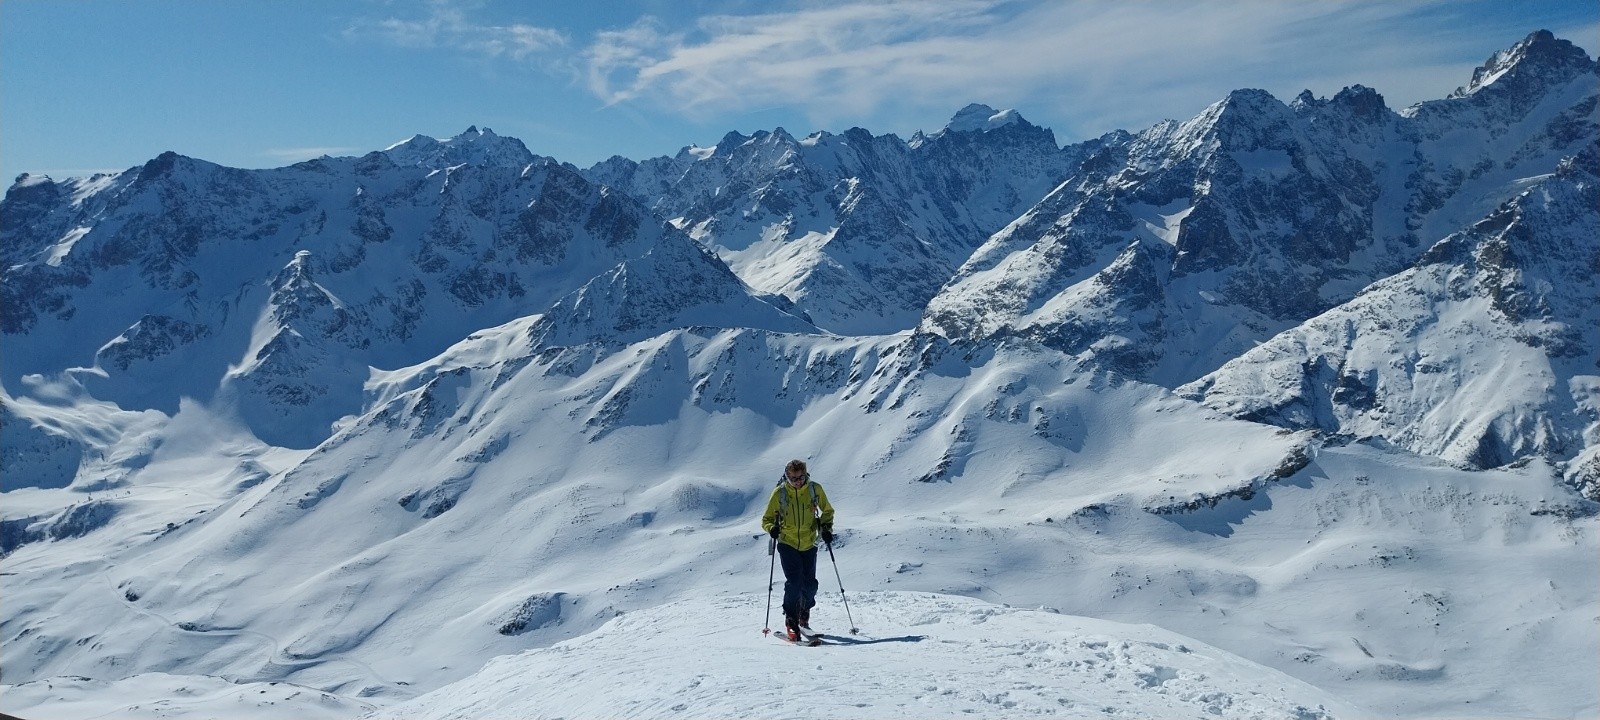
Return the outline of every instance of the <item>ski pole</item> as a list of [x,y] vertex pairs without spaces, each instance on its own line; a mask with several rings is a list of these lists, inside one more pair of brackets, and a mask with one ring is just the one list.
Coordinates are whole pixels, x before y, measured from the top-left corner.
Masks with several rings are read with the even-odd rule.
[[835,569],[836,578],[839,582],[841,595],[847,614],[847,619],[851,621],[851,626],[850,630],[851,634],[859,634],[860,630],[856,627],[849,609],[848,602],[842,583],[842,579],[839,573],[831,542],[825,543],[829,553],[831,561]]
[[764,636],[770,634],[770,612],[775,565],[775,554],[776,536],[769,538],[769,556],[771,560],[769,563],[769,579],[767,605],[763,631]]

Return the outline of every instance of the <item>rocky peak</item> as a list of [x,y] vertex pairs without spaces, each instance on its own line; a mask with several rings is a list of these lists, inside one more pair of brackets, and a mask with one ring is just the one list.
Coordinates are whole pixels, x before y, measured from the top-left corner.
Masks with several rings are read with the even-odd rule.
[[132,189],[136,192],[177,179],[184,170],[203,163],[169,150],[148,161],[138,169]]
[[714,154],[721,154],[725,156],[744,144],[751,139],[737,131],[729,131],[714,145],[710,148]]
[[1315,97],[1310,90],[1303,90],[1288,106],[1298,118],[1337,115],[1347,120],[1370,124],[1378,124],[1394,113],[1388,107],[1382,95],[1372,88],[1359,84],[1345,87],[1331,99]]
[[1563,82],[1583,72],[1594,73],[1598,66],[1582,50],[1569,41],[1556,38],[1549,30],[1538,30],[1510,48],[1497,52],[1476,69],[1469,84],[1457,89],[1450,97],[1455,98],[1471,96],[1493,85],[1508,83],[1519,85],[1532,83],[1537,86]]
[[310,316],[322,310],[338,308],[339,302],[313,279],[312,264],[312,253],[307,250],[299,250],[288,264],[278,272],[272,283],[273,290],[270,301],[275,319],[284,324]]
[[415,135],[382,151],[397,165],[421,167],[433,170],[464,164],[477,166],[524,167],[538,160],[519,139],[496,135],[491,129],[472,126],[457,136],[442,141],[425,135]]
[[776,128],[771,133],[761,132],[757,132],[755,137],[759,140],[771,144],[792,144],[796,141],[794,137],[781,126]]
[[[1250,151],[1275,144],[1278,132],[1293,119],[1293,110],[1266,91],[1257,89],[1234,90],[1225,98],[1213,104],[1196,117],[1172,128],[1170,141],[1179,147],[1199,149],[1211,138],[1224,149],[1238,151]],[[1169,133],[1161,126],[1156,126],[1145,134],[1147,139],[1161,138]]]
[[1240,89],[1232,91],[1221,103],[1217,113],[1219,119],[1253,120],[1259,118],[1275,118],[1281,116],[1286,106],[1268,91],[1259,89]]
[[931,145],[954,142],[961,144],[986,144],[998,141],[1001,145],[1018,144],[1030,147],[1048,145],[1044,150],[1051,151],[1058,149],[1053,132],[1030,123],[1016,111],[1011,109],[997,111],[988,105],[973,103],[963,108],[954,115],[944,128],[932,133],[916,132],[906,144],[914,150],[920,150]]
[[7,242],[0,246],[0,260],[7,266],[21,262],[33,248],[23,248],[13,240],[23,231],[44,220],[53,210],[64,202],[66,194],[62,186],[45,176],[22,174],[5,194],[4,205],[7,212],[0,216],[0,232],[5,234]]
[[1352,116],[1374,120],[1381,118],[1387,112],[1387,107],[1383,98],[1376,90],[1357,84],[1343,89],[1332,98],[1330,105],[1347,110]]
[[1289,105],[1297,113],[1323,106],[1327,101],[1317,98],[1310,89],[1303,89]]

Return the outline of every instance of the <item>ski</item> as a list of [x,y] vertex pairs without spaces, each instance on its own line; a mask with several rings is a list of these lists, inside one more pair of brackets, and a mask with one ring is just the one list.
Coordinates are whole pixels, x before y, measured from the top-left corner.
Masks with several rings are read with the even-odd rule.
[[799,640],[793,640],[788,637],[786,633],[780,632],[773,632],[772,636],[788,644],[799,646],[815,647],[824,644],[820,636],[809,636],[802,634]]

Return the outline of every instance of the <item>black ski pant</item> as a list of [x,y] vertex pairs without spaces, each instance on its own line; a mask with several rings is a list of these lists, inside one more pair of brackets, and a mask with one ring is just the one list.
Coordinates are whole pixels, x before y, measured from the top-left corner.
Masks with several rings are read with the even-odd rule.
[[815,606],[815,599],[819,585],[816,572],[818,559],[818,552],[816,546],[804,552],[781,542],[776,545],[785,576],[783,610],[786,620],[799,618],[802,612]]

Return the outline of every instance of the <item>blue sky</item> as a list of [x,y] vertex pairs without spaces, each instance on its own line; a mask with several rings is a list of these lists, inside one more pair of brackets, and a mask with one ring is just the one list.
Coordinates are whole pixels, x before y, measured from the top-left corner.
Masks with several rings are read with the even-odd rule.
[[1066,144],[1119,128],[1139,130],[1165,118],[1187,118],[1236,87],[1261,87],[1286,100],[1305,88],[1325,97],[1354,82],[1377,88],[1394,108],[1447,95],[1492,53],[1543,27],[1595,54],[1600,38],[1600,4],[1590,0],[1496,2],[1124,2],[1064,0],[769,1],[741,0],[588,0],[580,2],[473,0],[5,0],[0,3],[0,178],[31,171],[61,177],[132,167],[166,150],[237,167],[274,167],[326,154],[362,154],[418,133],[446,138],[476,124],[523,140],[532,151],[585,167],[614,154],[640,159],[716,142],[726,132],[783,127],[797,135],[861,126],[877,134],[936,130],[969,101],[1016,109]]

